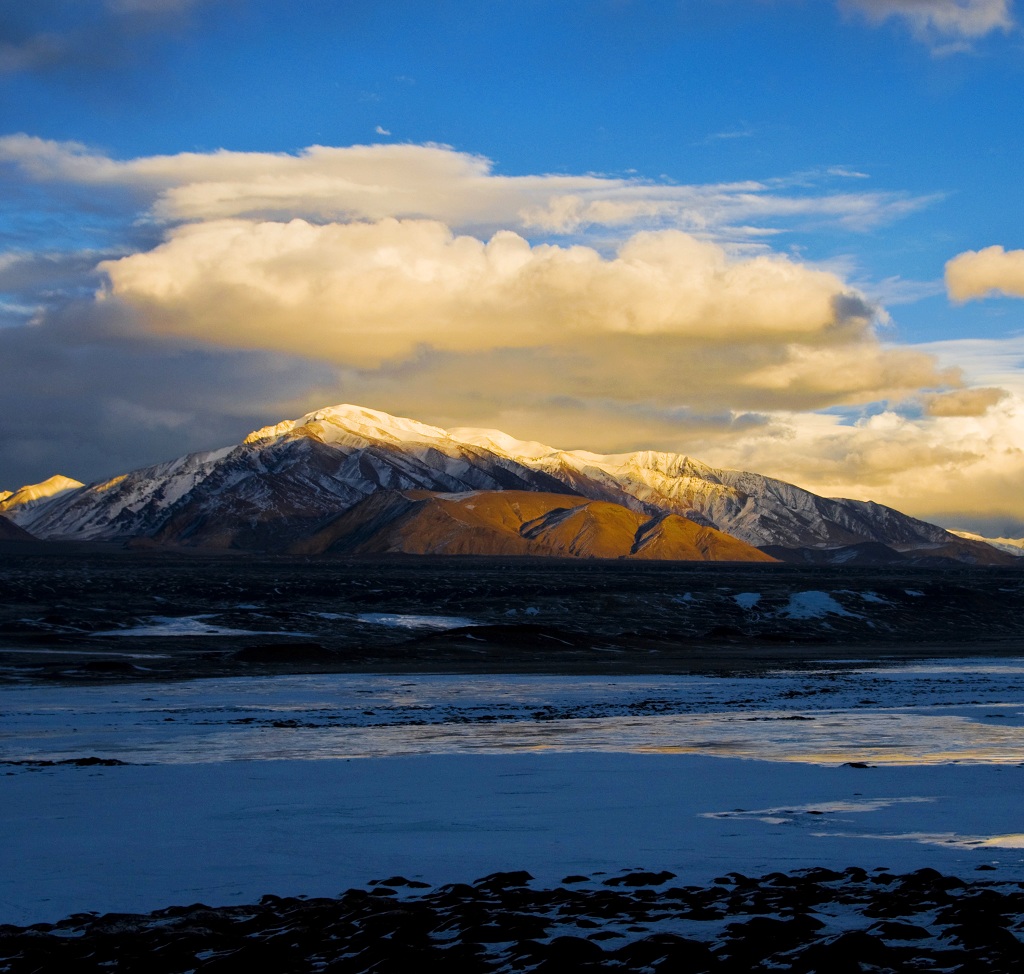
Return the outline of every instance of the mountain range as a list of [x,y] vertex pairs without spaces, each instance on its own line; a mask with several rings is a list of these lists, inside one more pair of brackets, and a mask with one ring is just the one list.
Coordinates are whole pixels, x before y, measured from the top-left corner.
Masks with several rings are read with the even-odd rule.
[[824,498],[785,482],[754,473],[716,469],[684,455],[649,451],[612,455],[562,450],[488,429],[442,429],[359,406],[338,405],[257,430],[235,446],[193,454],[86,486],[63,476],[0,494],[0,516],[39,539],[108,541],[313,554],[448,553],[741,561],[786,560],[834,561],[939,557],[974,563],[1015,563],[1013,554],[868,501]]

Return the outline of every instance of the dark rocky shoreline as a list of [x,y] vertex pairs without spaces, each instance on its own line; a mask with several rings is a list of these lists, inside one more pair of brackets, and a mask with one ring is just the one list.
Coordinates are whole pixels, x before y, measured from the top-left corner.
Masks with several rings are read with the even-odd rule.
[[264,896],[258,904],[215,908],[200,904],[170,907],[147,914],[77,914],[55,924],[0,926],[0,970],[6,974],[61,974],[90,971],[224,974],[253,971],[361,974],[544,972],[611,971],[686,974],[785,971],[827,974],[871,972],[1011,972],[1024,970],[1024,884],[984,880],[964,881],[927,868],[903,875],[852,867],[840,872],[817,868],[750,878],[732,872],[705,888],[677,885],[674,874],[627,870],[614,876],[566,876],[558,887],[541,887],[525,872],[495,873],[474,883],[433,887],[396,876],[328,898]]

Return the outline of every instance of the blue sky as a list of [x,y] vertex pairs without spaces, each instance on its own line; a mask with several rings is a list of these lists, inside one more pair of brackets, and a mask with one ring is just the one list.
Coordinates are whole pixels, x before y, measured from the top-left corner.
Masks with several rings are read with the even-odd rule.
[[[772,474],[830,495],[868,497],[955,525],[1024,534],[1019,482],[1024,469],[1024,289],[1019,172],[1024,34],[1011,0],[549,0],[286,4],[280,0],[43,0],[0,12],[0,483],[7,490],[57,472],[87,480],[239,438],[250,428],[333,402],[354,401],[444,425],[487,425],[570,449],[664,448]],[[955,286],[944,279],[946,263],[971,251],[983,256],[958,264]]]

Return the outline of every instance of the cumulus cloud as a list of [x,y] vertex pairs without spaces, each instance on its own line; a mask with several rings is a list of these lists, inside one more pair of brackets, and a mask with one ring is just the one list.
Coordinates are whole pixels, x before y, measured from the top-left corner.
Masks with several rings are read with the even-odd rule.
[[969,41],[977,39],[998,30],[1009,30],[1013,23],[1009,0],[844,0],[844,5],[860,12],[876,24],[892,18],[903,20],[918,38],[930,42],[938,40]]
[[850,426],[835,417],[819,413],[777,414],[771,426],[730,440],[700,444],[704,459],[726,467],[757,470],[798,484],[826,496],[842,496],[881,502],[928,520],[949,524],[949,512],[957,512],[957,524],[981,523],[985,517],[998,516],[1018,522],[1024,521],[1024,503],[1019,486],[1024,479],[1024,451],[1017,446],[1024,437],[1024,394],[1019,390],[1001,391],[997,401],[977,414],[934,413],[910,417],[890,408]]
[[[425,348],[455,354],[528,350],[534,361],[511,378],[520,389],[537,382],[573,395],[596,386],[623,397],[645,390],[656,400],[702,395],[718,403],[820,405],[890,396],[958,383],[956,370],[937,371],[930,358],[907,349],[884,349],[873,334],[871,306],[837,276],[773,254],[731,260],[720,246],[677,231],[641,232],[628,239],[612,258],[584,246],[532,245],[512,231],[501,231],[486,241],[454,233],[438,222],[385,220],[375,223],[313,225],[307,222],[216,221],[179,227],[156,249],[100,265],[111,281],[102,299],[130,305],[151,330],[234,347],[302,352],[354,368],[372,369],[409,359]],[[480,374],[479,362],[464,375]]]
[[600,175],[499,175],[490,159],[439,145],[387,144],[339,147],[311,146],[295,154],[221,151],[117,160],[77,143],[51,141],[23,134],[0,137],[0,159],[35,181],[117,188],[151,199],[154,216],[169,223],[242,217],[280,220],[301,217],[315,222],[383,219],[387,217],[436,219],[456,228],[474,230],[505,228],[568,235],[595,225],[620,229],[674,227],[698,234],[746,239],[767,225],[832,224],[860,231],[900,218],[933,202],[936,197],[887,192],[831,193],[817,191],[813,180],[774,180],[702,185],[679,185]]
[[703,444],[704,458],[722,465],[769,473],[827,495],[871,499],[942,524],[986,530],[993,517],[1005,524],[1024,524],[1024,448],[1024,377],[1019,366],[1024,359],[1024,335],[997,339],[963,339],[916,346],[914,350],[931,355],[939,368],[955,363],[963,369],[966,388],[911,398],[904,408],[897,404],[854,422],[827,413],[774,413],[771,425],[726,442]]
[[872,311],[834,275],[774,255],[730,262],[722,248],[678,231],[642,232],[630,238],[610,260],[587,246],[533,245],[512,231],[501,231],[486,241],[454,233],[436,221],[386,219],[380,222],[315,225],[298,219],[289,222],[215,221],[179,227],[156,249],[102,264],[114,296],[170,315],[168,327],[235,343],[275,344],[285,339],[285,321],[298,321],[323,354],[366,364],[405,354],[423,342],[453,350],[561,342],[561,336],[625,333],[635,335],[669,334],[730,343],[761,340],[818,342],[856,317],[858,331]]
[[1024,297],[1024,250],[1005,251],[1002,246],[993,246],[977,251],[968,251],[960,254],[946,263],[945,278],[948,294],[954,300],[960,302],[987,297],[996,294],[1018,297]]
[[955,390],[945,393],[927,395],[923,397],[923,404],[927,415],[934,417],[972,417],[981,416],[1010,395],[1005,389],[988,387]]

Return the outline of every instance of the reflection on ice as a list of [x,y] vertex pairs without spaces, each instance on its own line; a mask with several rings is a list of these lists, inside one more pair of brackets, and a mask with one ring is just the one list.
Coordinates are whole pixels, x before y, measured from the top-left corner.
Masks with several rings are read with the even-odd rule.
[[885,675],[891,677],[907,675],[947,676],[945,675],[970,676],[975,674],[988,675],[1009,675],[1020,676],[1024,665],[1021,660],[969,660],[929,661],[883,667],[865,666],[857,671],[865,675]]
[[720,714],[594,719],[570,719],[542,722],[503,722],[375,727],[324,727],[266,728],[210,734],[197,748],[182,740],[172,747],[157,745],[144,757],[131,745],[120,756],[136,754],[130,759],[204,761],[214,760],[370,758],[439,754],[606,751],[624,753],[699,754],[726,757],[819,764],[840,764],[856,761],[879,765],[980,764],[1018,764],[1024,751],[1024,729],[998,728],[957,716],[902,715],[882,731],[870,715],[834,713],[819,726],[789,725],[784,733],[778,733],[778,724],[769,731],[753,734],[732,714]]
[[853,838],[875,840],[892,840],[911,841],[924,844],[966,849],[994,848],[1015,849],[1024,849],[1024,834],[1008,834],[988,836],[958,834],[954,832],[933,833],[927,832],[896,832],[879,834],[875,833],[817,832],[812,834],[818,837],[845,838]]
[[990,837],[982,841],[981,845],[988,847],[1013,848],[1024,848],[1024,834],[1009,834]]
[[744,678],[696,677],[431,676],[333,675],[234,679],[69,688],[6,688],[0,691],[0,738],[8,760],[60,759],[90,754],[133,762],[183,764],[244,760],[384,758],[414,755],[586,752],[699,755],[821,765],[1019,764],[1024,753],[1024,662],[946,662],[933,666],[809,671]]

